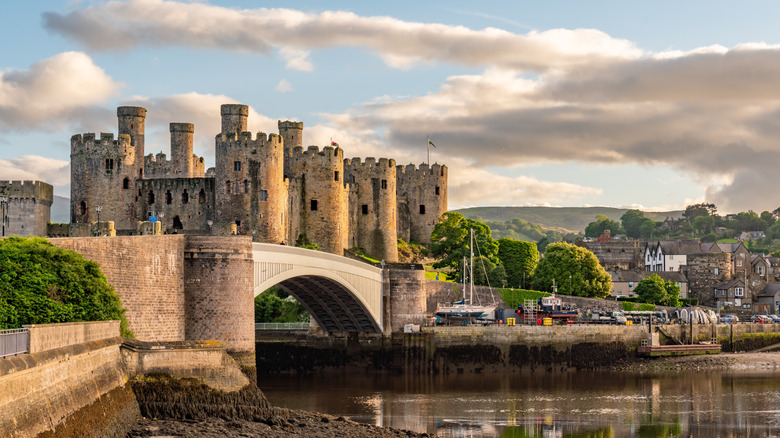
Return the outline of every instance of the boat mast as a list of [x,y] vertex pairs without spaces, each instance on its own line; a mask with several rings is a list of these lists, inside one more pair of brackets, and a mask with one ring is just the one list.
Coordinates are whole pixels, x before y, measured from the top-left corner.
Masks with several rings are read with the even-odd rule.
[[469,269],[470,291],[470,297],[469,304],[473,306],[473,259],[474,255],[473,246],[474,231],[472,227],[470,230],[470,262]]

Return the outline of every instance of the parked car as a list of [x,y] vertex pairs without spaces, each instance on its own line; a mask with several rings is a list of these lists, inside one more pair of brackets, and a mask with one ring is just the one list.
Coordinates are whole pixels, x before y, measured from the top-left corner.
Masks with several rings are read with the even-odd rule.
[[735,315],[725,315],[720,318],[721,323],[730,324],[738,323],[739,322],[739,318]]
[[766,315],[755,315],[750,319],[755,323],[771,323],[774,321]]
[[780,316],[776,315],[768,315],[769,318],[775,323],[780,323]]

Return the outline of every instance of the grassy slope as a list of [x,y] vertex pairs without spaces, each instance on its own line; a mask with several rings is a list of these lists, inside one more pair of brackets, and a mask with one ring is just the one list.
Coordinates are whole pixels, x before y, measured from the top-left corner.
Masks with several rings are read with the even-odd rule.
[[[493,220],[503,222],[516,218],[520,218],[539,225],[544,229],[571,232],[582,232],[589,223],[594,221],[596,215],[602,214],[617,222],[628,209],[623,209],[607,207],[474,207],[454,211],[470,218],[480,217],[484,220]],[[682,211],[671,211],[669,212],[644,212],[645,216],[656,221],[661,221],[668,217],[677,218],[681,217]]]

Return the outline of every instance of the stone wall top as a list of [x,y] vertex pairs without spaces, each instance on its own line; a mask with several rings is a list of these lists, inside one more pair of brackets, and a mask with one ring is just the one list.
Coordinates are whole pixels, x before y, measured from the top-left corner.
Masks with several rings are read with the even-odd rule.
[[30,334],[29,343],[29,353],[31,354],[84,343],[114,338],[120,336],[120,323],[117,319],[113,321],[79,322],[50,324],[42,324],[24,325],[23,327],[28,329]]

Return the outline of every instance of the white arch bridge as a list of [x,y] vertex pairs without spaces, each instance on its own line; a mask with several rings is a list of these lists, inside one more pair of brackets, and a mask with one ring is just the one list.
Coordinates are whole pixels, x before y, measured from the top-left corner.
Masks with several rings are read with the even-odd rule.
[[324,252],[281,245],[253,243],[254,275],[254,297],[276,284],[295,297],[312,316],[322,329],[330,333],[345,332],[383,333],[383,288],[382,270],[363,262]]

